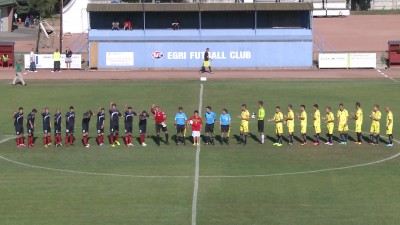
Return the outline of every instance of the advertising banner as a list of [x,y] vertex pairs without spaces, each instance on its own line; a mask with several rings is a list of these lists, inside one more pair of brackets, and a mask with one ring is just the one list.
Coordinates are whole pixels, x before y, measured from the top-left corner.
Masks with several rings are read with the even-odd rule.
[[[37,54],[36,57],[36,68],[39,69],[53,69],[54,67],[53,54]],[[82,60],[81,59],[81,55],[79,54],[73,54],[72,56],[71,69],[81,69]],[[30,63],[30,55],[25,53],[24,57],[25,65],[25,69],[29,69]],[[61,63],[61,68],[64,69],[66,68],[65,59],[65,54],[61,54],[61,58],[60,65]]]
[[326,68],[330,69],[335,68],[351,68],[349,69],[356,68],[376,68],[376,59],[377,61],[376,53],[320,53],[319,56],[319,68]]

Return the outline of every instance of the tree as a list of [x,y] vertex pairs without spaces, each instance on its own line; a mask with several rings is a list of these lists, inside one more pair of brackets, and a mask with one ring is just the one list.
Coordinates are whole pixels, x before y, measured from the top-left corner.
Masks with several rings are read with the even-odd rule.
[[59,3],[59,0],[28,0],[30,5],[31,13],[36,13],[40,15],[42,17],[47,17],[52,15],[55,11],[56,7]]
[[19,14],[29,14],[30,12],[30,6],[28,0],[17,0],[16,13]]

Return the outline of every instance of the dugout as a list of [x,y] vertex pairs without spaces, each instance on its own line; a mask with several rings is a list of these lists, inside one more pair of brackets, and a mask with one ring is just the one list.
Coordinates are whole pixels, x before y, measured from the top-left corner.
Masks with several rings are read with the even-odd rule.
[[[208,46],[211,50],[214,67],[312,67],[312,11],[313,7],[311,3],[245,3],[241,4],[221,3],[196,3],[148,4],[122,3],[120,4],[88,4],[87,10],[89,14],[90,22],[89,40],[90,48],[90,67],[95,68],[196,68],[201,65],[202,53]],[[118,19],[121,29],[126,18],[133,23],[134,29],[129,31],[111,31],[111,24],[114,19]],[[180,23],[180,30],[172,30],[171,24],[176,19]]]
[[[15,43],[13,42],[0,42],[0,66],[3,67],[7,66],[8,67],[14,67],[14,47]],[[2,58],[4,54],[8,55],[9,60],[8,61],[6,65],[4,65]]]
[[389,66],[400,66],[400,40],[393,40],[388,42],[388,48],[389,62]]

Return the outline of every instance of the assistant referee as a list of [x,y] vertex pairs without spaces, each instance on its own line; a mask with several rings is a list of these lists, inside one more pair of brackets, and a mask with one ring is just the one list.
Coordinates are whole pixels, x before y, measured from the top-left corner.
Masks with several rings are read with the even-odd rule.
[[258,130],[260,133],[260,144],[264,144],[265,135],[264,134],[264,126],[265,110],[263,106],[263,101],[258,101],[258,106],[259,108],[257,117],[258,121]]

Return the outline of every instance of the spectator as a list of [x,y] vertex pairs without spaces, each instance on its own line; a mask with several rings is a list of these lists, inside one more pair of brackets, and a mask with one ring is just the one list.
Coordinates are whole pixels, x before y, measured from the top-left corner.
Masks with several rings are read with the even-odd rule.
[[22,70],[21,67],[22,60],[20,59],[19,58],[16,62],[16,74],[12,83],[14,85],[16,85],[16,81],[19,80],[24,87],[26,84],[21,73]]
[[180,28],[180,27],[179,23],[177,19],[174,19],[173,23],[172,24],[172,29],[175,30],[179,30]]
[[115,18],[113,22],[112,23],[112,30],[119,30],[119,23],[116,18]]
[[5,55],[4,53],[1,59],[2,60],[2,64],[3,68],[8,67],[9,67],[9,56],[6,52]]
[[124,30],[132,30],[133,29],[132,24],[133,23],[126,18],[124,22]]
[[29,16],[26,16],[25,21],[24,23],[25,27],[29,27],[29,19],[30,21]]
[[73,54],[69,47],[68,46],[65,53],[66,55],[65,61],[67,69],[68,70],[70,70],[71,66],[72,58],[72,54]]
[[60,65],[61,55],[58,49],[57,48],[53,55],[54,65],[54,70],[51,72],[61,72],[60,69]]
[[35,55],[34,50],[33,47],[30,53],[30,67],[29,72],[37,72],[36,67],[36,53]]

